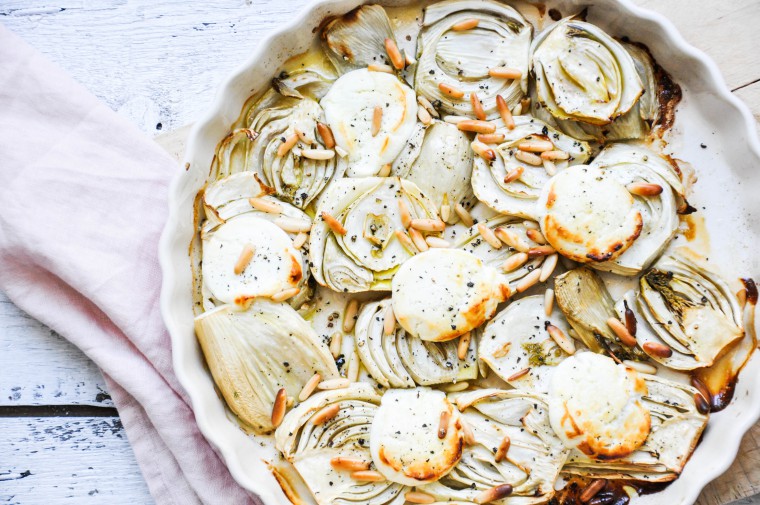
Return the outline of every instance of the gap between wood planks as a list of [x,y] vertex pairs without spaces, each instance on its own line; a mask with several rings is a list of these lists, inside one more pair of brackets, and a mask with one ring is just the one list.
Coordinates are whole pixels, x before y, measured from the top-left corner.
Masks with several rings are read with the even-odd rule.
[[17,418],[22,417],[26,418],[35,417],[119,417],[116,408],[108,407],[101,407],[86,405],[41,405],[37,406],[0,406],[0,418]]

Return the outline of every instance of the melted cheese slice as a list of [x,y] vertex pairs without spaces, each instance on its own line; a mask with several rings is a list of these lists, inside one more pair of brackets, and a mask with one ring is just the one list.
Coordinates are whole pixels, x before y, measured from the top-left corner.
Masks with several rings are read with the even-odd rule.
[[[370,450],[375,467],[390,481],[413,486],[433,482],[447,474],[459,461],[462,455],[464,444],[462,427],[459,411],[448,400],[443,392],[425,388],[414,389],[391,389],[383,395],[381,405],[374,417],[370,434]],[[447,412],[447,422],[441,424],[442,412]],[[439,428],[445,428],[444,436],[440,437]]]
[[587,455],[602,460],[616,459],[629,455],[645,442],[650,432],[651,423],[650,412],[642,403],[642,397],[647,394],[646,382],[633,370],[615,363],[611,358],[590,352],[581,352],[565,359],[555,369],[551,379],[549,391],[549,414],[551,426],[567,447],[577,449]]
[[[226,303],[244,304],[247,300],[259,296],[266,297],[271,296],[283,290],[299,286],[303,278],[302,257],[299,251],[295,249],[287,233],[271,222],[251,214],[241,214],[222,225],[203,243],[203,255],[202,276],[204,285],[216,299]],[[255,251],[251,260],[241,274],[235,274],[234,268],[246,244],[252,246]]]
[[552,246],[563,255],[576,261],[586,263],[612,260],[627,250],[640,235],[643,224],[642,215],[634,206],[634,198],[616,178],[603,170],[589,166],[576,166],[560,172],[545,186],[538,203],[539,211],[542,215],[540,222],[542,232]]
[[[337,144],[348,153],[349,166],[346,173],[349,177],[366,177],[376,175],[385,164],[392,162],[405,146],[407,140],[413,132],[417,117],[417,107],[415,91],[394,76],[387,73],[360,69],[346,73],[334,82],[328,93],[321,100],[326,119],[332,130]],[[376,106],[382,110],[380,128],[376,135],[372,136],[372,125]]]
[[508,283],[497,270],[484,264],[480,258],[465,251],[449,249],[431,249],[426,252],[416,255],[402,264],[392,281],[392,297],[393,309],[397,320],[402,327],[413,335],[427,341],[446,341],[457,337],[483,324],[493,316],[499,303],[505,301],[510,295]]

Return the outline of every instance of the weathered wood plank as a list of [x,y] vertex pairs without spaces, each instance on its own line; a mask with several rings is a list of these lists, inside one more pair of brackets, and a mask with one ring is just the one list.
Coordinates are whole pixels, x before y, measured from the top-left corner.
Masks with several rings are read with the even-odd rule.
[[118,418],[0,418],[0,503],[11,505],[45,504],[50,505],[85,503],[95,505],[147,505],[153,503]]
[[54,332],[18,309],[0,291],[0,406],[41,405],[91,405],[112,407],[113,403],[105,388],[103,379],[98,368],[78,349]]

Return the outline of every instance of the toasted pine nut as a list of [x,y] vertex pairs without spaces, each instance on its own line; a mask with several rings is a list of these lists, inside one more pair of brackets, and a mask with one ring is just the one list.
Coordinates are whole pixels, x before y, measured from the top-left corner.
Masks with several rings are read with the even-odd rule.
[[513,79],[513,80],[522,78],[522,71],[518,69],[506,67],[494,67],[489,70],[489,75],[494,78]]
[[581,493],[579,497],[580,501],[584,503],[588,502],[606,486],[606,480],[602,479],[596,479],[587,485]]
[[348,232],[343,225],[336,219],[331,215],[324,210],[321,214],[323,220],[331,229],[335,233],[340,235],[344,235]]
[[556,250],[552,247],[548,245],[543,245],[531,248],[528,252],[528,256],[532,258],[537,257],[544,256],[548,256],[556,253]]
[[329,379],[321,382],[316,386],[320,390],[330,390],[341,389],[349,387],[350,383],[349,379],[341,378],[336,379]]
[[415,254],[416,250],[415,246],[412,240],[406,232],[398,229],[393,232],[397,238],[401,243],[410,253]]
[[448,123],[456,125],[463,121],[466,121],[471,120],[465,116],[464,116],[447,115],[443,117],[443,120]]
[[486,119],[486,115],[481,103],[476,93],[472,92],[470,95],[470,100],[475,117],[480,120],[485,121]]
[[465,390],[469,387],[469,383],[466,381],[459,381],[461,382],[452,383],[442,387],[443,390],[448,393],[460,392]]
[[422,95],[418,95],[417,98],[418,103],[427,110],[427,111],[431,116],[436,118],[440,117],[438,113],[432,104],[427,98]]
[[502,243],[496,236],[492,230],[482,223],[478,223],[477,228],[480,234],[486,242],[488,242],[493,248],[498,249],[502,248]]
[[314,139],[305,131],[299,126],[295,126],[294,129],[295,133],[297,134],[301,141],[307,145],[311,145],[315,143],[315,139]]
[[284,417],[287,406],[287,393],[285,388],[280,388],[277,393],[274,401],[271,416],[271,421],[272,425],[276,428],[281,424]]
[[505,435],[500,444],[495,455],[495,461],[498,463],[505,459],[510,447],[511,443],[511,439]]
[[327,149],[332,149],[336,145],[333,134],[329,126],[323,123],[319,122],[317,124],[317,130],[319,134],[322,139],[323,143]]
[[378,134],[381,128],[383,112],[383,107],[377,106],[373,108],[373,113],[371,127],[371,134],[374,138]]
[[402,225],[406,228],[410,228],[412,220],[410,211],[408,206],[404,200],[400,199],[399,198],[398,203]]
[[392,166],[389,162],[388,164],[383,165],[377,175],[380,177],[387,177],[389,176],[391,172]]
[[323,424],[327,421],[337,416],[337,415],[340,410],[340,403],[336,403],[325,407],[312,416],[311,421],[312,425],[319,425]]
[[374,64],[369,64],[367,68],[369,71],[382,72],[392,74],[396,73],[395,72],[394,68],[388,65],[382,64],[376,64],[372,63]]
[[513,232],[504,228],[498,227],[494,232],[496,236],[506,244],[520,252],[527,253],[530,249],[530,247],[526,241],[519,236]]
[[505,135],[500,133],[495,133],[491,134],[478,134],[476,139],[486,144],[498,144],[503,143],[505,139]]
[[463,420],[462,424],[462,428],[464,439],[465,444],[470,445],[475,445],[475,438],[474,434],[472,430],[467,423]]
[[471,18],[459,22],[451,26],[451,30],[456,31],[464,31],[472,29],[478,26],[480,20],[475,18]]
[[695,376],[692,376],[691,381],[691,385],[695,387],[699,391],[701,396],[710,404],[712,403],[713,397],[711,393],[707,387],[702,380]]
[[295,238],[293,240],[293,246],[295,249],[299,249],[303,247],[308,239],[309,235],[303,232],[299,232]]
[[496,95],[496,101],[497,109],[506,127],[511,130],[515,129],[515,124],[513,116],[505,100],[501,95]]
[[416,504],[433,504],[437,499],[433,496],[422,492],[416,491],[410,491],[404,494],[405,502]]
[[459,203],[455,204],[455,212],[459,217],[465,226],[470,227],[474,225],[474,221],[468,210],[464,206]]
[[304,401],[309,398],[314,391],[321,380],[321,376],[319,373],[315,373],[306,383],[303,387],[298,397],[299,401]]
[[576,352],[576,348],[573,340],[566,335],[562,330],[553,324],[547,323],[546,325],[546,329],[550,336],[561,349],[567,354],[572,355]]
[[545,245],[547,242],[544,236],[539,230],[535,229],[528,229],[526,232],[527,237],[533,241],[541,245]]
[[626,186],[626,189],[632,194],[639,196],[656,196],[662,193],[663,189],[660,185],[656,184],[644,183],[631,183]]
[[381,482],[386,480],[384,476],[380,472],[371,470],[365,470],[363,471],[356,471],[351,474],[351,478],[358,481],[373,482]]
[[545,314],[548,318],[552,314],[555,296],[553,289],[550,288],[545,291],[544,298],[544,304]]
[[297,134],[293,133],[284,140],[280,145],[277,150],[276,155],[277,157],[281,157],[288,153],[296,144],[298,142],[299,138]]
[[370,466],[370,462],[361,459],[348,457],[342,457],[338,456],[340,457],[335,457],[330,460],[330,465],[334,468],[340,470],[349,470],[351,471],[368,470]]
[[394,333],[396,326],[396,319],[392,304],[389,304],[385,310],[383,327],[385,335],[390,335]]
[[385,48],[389,58],[393,67],[399,70],[404,68],[405,64],[405,60],[398,47],[395,41],[387,37],[384,41]]
[[490,162],[496,159],[496,153],[485,144],[477,140],[476,140],[471,143],[471,147],[473,151],[481,157],[488,162]]
[[233,270],[235,275],[240,275],[246,268],[250,263],[255,253],[255,247],[250,244],[246,244],[243,248],[237,261],[234,266]]
[[638,372],[653,375],[657,373],[658,369],[654,366],[648,363],[630,360],[624,360],[622,363],[626,366],[635,370]]
[[335,150],[319,149],[303,149],[301,152],[301,156],[305,158],[316,160],[327,160],[331,159],[335,157]]
[[464,97],[464,92],[460,89],[446,83],[440,82],[438,85],[439,90],[443,93],[455,99],[460,99]]
[[271,296],[271,300],[274,302],[281,302],[289,299],[295,296],[300,293],[300,288],[296,287],[286,289],[278,292]]
[[449,420],[450,422],[451,413],[447,410],[442,411],[440,416],[438,430],[437,434],[439,439],[442,439],[446,437],[448,429]]
[[624,300],[624,320],[625,326],[629,333],[634,337],[636,336],[637,332],[637,322],[636,317],[634,313],[628,305],[627,301]]
[[540,154],[540,157],[544,160],[554,161],[557,160],[565,160],[569,159],[569,155],[567,152],[559,150],[548,150],[550,151],[545,151]]
[[249,198],[249,204],[254,208],[260,211],[273,214],[281,214],[284,208],[279,204],[270,200],[264,198],[256,197],[253,198]]
[[468,352],[471,339],[471,332],[467,332],[459,337],[457,349],[458,359],[463,361],[466,357]]
[[507,184],[519,179],[523,175],[524,171],[524,167],[518,166],[509,170],[506,175],[504,179],[504,183]]
[[425,240],[423,236],[417,229],[413,228],[409,228],[408,231],[411,239],[414,245],[420,252],[424,252],[429,250],[429,246]]
[[673,352],[671,348],[663,344],[655,342],[647,342],[643,344],[642,348],[647,354],[658,357],[663,358],[668,358],[672,356]]
[[469,119],[457,123],[457,128],[462,131],[465,131],[490,134],[495,132],[496,128],[495,124],[487,121],[477,120],[473,120]]
[[506,379],[507,382],[513,381],[521,378],[528,374],[530,372],[530,368],[525,368],[513,374]]
[[515,158],[518,160],[533,166],[543,166],[543,162],[541,158],[535,154],[528,152],[519,150],[514,153]]
[[556,174],[556,166],[552,161],[543,159],[543,164],[544,168],[549,176],[552,176]]
[[423,107],[419,107],[418,109],[417,116],[420,121],[421,122],[425,125],[429,125],[432,121],[432,117],[428,111]]
[[529,140],[524,140],[518,144],[518,149],[522,151],[537,153],[547,152],[553,150],[554,146],[550,141],[538,139],[531,139]]
[[506,343],[494,351],[493,350],[492,356],[495,358],[501,358],[507,355],[509,352],[511,348],[511,342],[506,342]]
[[309,232],[311,229],[312,223],[306,220],[286,217],[282,217],[275,219],[273,223],[285,231],[290,233]]
[[519,293],[524,292],[538,282],[540,278],[541,270],[539,269],[534,269],[522,279],[518,283],[514,289]]
[[556,267],[558,260],[558,254],[552,254],[546,258],[543,262],[541,266],[541,274],[539,278],[539,282],[545,282],[551,275]]
[[359,305],[358,300],[353,299],[348,302],[345,310],[343,319],[342,326],[343,331],[347,333],[352,331],[355,325]]
[[529,259],[527,254],[521,252],[511,256],[503,263],[502,268],[505,272],[511,272],[524,265]]
[[334,332],[330,339],[329,350],[335,360],[341,353],[342,342],[343,336],[341,332]]
[[488,489],[479,494],[475,499],[475,503],[480,504],[484,504],[499,500],[511,494],[513,489],[510,484],[503,484],[498,486]]
[[426,242],[430,248],[451,248],[451,243],[444,239],[438,237],[432,236],[428,236],[424,238]]
[[411,227],[420,231],[435,232],[443,231],[445,229],[446,223],[438,219],[412,219],[410,225]]
[[441,218],[444,222],[448,222],[451,216],[451,208],[449,204],[445,203],[441,205],[440,214]]
[[360,359],[358,353],[354,350],[351,355],[346,376],[350,382],[357,382],[359,377],[360,368]]
[[625,346],[632,347],[636,346],[637,343],[636,338],[629,333],[625,325],[618,319],[614,317],[610,317],[607,321],[608,326],[612,329],[619,339]]

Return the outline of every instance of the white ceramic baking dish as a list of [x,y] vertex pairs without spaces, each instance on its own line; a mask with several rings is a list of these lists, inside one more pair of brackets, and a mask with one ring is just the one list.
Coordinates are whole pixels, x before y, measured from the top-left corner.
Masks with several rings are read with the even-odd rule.
[[[669,142],[674,156],[693,163],[700,179],[690,200],[704,215],[712,245],[709,262],[729,279],[760,274],[760,257],[756,249],[760,241],[760,206],[756,192],[760,187],[760,143],[755,132],[755,122],[746,106],[730,93],[717,67],[706,55],[687,44],[669,21],[658,14],[638,8],[626,0],[554,0],[547,5],[568,14],[589,6],[589,19],[614,35],[646,43],[656,58],[683,88],[684,95]],[[192,210],[194,197],[203,184],[218,142],[225,136],[249,95],[268,86],[278,67],[289,57],[305,51],[312,42],[319,24],[327,16],[344,13],[364,2],[360,0],[325,0],[312,3],[286,24],[263,39],[251,57],[223,83],[208,114],[197,122],[190,136],[185,159],[190,167],[174,180],[169,194],[170,215],[160,242],[160,259],[164,277],[161,302],[162,313],[172,339],[176,375],[189,394],[200,430],[219,451],[236,480],[268,504],[289,503],[263,462],[260,446],[237,426],[216,391],[194,334],[188,247],[193,234]],[[760,418],[760,360],[756,353],[741,375],[732,404],[712,417],[702,441],[679,479],[660,493],[636,499],[635,504],[692,504],[706,484],[724,472],[735,458],[743,434]],[[402,0],[379,1],[385,5],[404,5]]]

